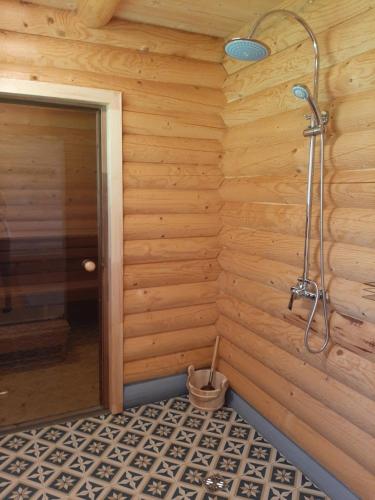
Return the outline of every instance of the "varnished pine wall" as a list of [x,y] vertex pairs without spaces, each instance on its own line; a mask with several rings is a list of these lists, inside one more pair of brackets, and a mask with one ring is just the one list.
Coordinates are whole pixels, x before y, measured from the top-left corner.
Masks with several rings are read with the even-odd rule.
[[[292,96],[291,87],[295,82],[311,85],[312,47],[304,31],[297,23],[278,17],[266,22],[258,36],[272,47],[272,56],[256,65],[226,60],[225,67],[228,73],[224,86],[227,103],[223,115],[226,126],[222,167],[226,179],[220,189],[225,204],[221,212],[224,226],[219,239],[223,246],[219,259],[221,265],[218,332],[222,335],[220,369],[228,376],[232,386],[268,419],[364,499],[373,499],[375,490],[375,289],[365,283],[375,282],[375,34],[375,6],[372,0],[329,1],[319,0],[312,2],[289,0],[279,5],[301,14],[318,34],[321,51],[320,103],[331,115],[326,148],[326,193],[325,227],[327,282],[331,305],[331,325],[332,341],[327,351],[319,355],[309,354],[302,345],[308,305],[296,300],[292,313],[287,309],[290,285],[294,285],[302,270],[307,154],[308,141],[301,134],[308,123],[302,115],[308,111],[307,105]],[[315,210],[313,221],[312,275],[317,277],[318,261],[318,214]],[[312,345],[316,347],[322,342],[320,313],[313,325]]]
[[77,22],[72,13],[9,1],[0,1],[0,76],[70,84],[122,91],[124,111],[123,119],[125,258],[125,325],[125,356],[124,379],[126,383],[184,371],[191,362],[197,365],[208,364],[215,335],[217,280],[219,273],[218,261],[221,201],[217,189],[222,179],[218,163],[221,156],[223,123],[219,113],[224,102],[221,89],[225,72],[218,62],[222,56],[221,41],[214,38],[115,20],[100,30],[90,29]]

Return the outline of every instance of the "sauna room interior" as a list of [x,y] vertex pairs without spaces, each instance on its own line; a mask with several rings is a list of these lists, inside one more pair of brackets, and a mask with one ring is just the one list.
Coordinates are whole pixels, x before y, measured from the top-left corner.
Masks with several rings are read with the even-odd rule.
[[279,500],[375,500],[375,1],[363,0],[0,0],[0,498],[7,500],[103,499]]

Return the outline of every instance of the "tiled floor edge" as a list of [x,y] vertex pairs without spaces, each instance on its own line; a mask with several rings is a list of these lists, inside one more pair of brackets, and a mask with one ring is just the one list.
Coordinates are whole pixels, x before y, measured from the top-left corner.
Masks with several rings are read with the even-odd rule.
[[235,392],[230,389],[227,394],[226,402],[227,406],[231,407],[251,425],[257,429],[261,434],[291,462],[312,480],[321,490],[326,492],[333,500],[361,500],[356,495],[318,463],[304,451],[275,427]]
[[187,376],[185,373],[141,382],[124,385],[124,408],[126,409],[134,407],[134,406],[143,405],[179,396],[187,393],[186,384]]
[[[356,495],[292,441],[288,438],[235,392],[230,389],[227,394],[226,403],[241,415],[248,423],[256,428],[272,445],[280,450],[286,458],[297,466],[334,500],[360,500]],[[148,404],[153,402],[186,394],[186,373],[137,383],[124,385],[125,409],[140,405]]]

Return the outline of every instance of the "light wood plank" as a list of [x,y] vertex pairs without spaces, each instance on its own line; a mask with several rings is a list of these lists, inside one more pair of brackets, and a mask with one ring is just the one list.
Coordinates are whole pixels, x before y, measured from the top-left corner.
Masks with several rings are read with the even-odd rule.
[[124,328],[125,338],[130,338],[176,330],[182,330],[189,328],[212,325],[215,323],[218,317],[218,311],[215,303],[208,303],[178,308],[174,308],[172,313],[170,309],[166,310],[126,315],[124,322]]
[[221,222],[219,214],[160,214],[158,215],[126,215],[124,219],[124,235],[127,240],[162,239],[174,238],[216,236],[219,232],[221,228]]
[[154,334],[132,338],[125,337],[124,344],[124,349],[125,363],[153,358],[161,356],[172,355],[178,352],[182,352],[212,346],[217,334],[216,328],[213,326],[200,327]]
[[[164,82],[189,84],[216,88],[220,88],[224,78],[224,71],[219,64],[165,55],[142,53],[137,51],[76,41],[73,45],[69,40],[55,39],[42,36],[30,36],[7,31],[1,34],[1,40],[0,62],[23,65],[33,65],[37,67],[84,71],[111,76]],[[200,78],[203,73],[205,78]]]
[[145,240],[125,241],[124,246],[124,256],[126,264],[133,264],[155,262],[162,262],[186,260],[208,259],[217,257],[221,248],[217,237],[203,237],[201,238],[181,238],[161,240]]
[[151,24],[136,23],[118,19],[113,19],[99,30],[90,28],[84,25],[74,13],[62,10],[61,1],[57,6],[44,7],[21,3],[8,0],[0,0],[2,14],[0,21],[0,28],[26,34],[40,35],[58,38],[66,38],[73,41],[81,41],[149,52],[173,55],[215,62],[221,62],[223,57],[222,40],[208,36],[155,26]]
[[124,306],[126,314],[132,314],[155,311],[168,310],[173,314],[173,309],[177,308],[204,304],[208,304],[214,302],[218,293],[218,285],[216,281],[210,281],[208,282],[192,283],[176,285],[170,285],[150,288],[126,290],[124,293]]
[[156,357],[148,358],[143,360],[129,361],[124,366],[124,384],[146,380],[151,380],[157,378],[180,373],[184,373],[191,364],[198,368],[208,367],[212,354],[212,347],[204,347],[202,348]]
[[204,260],[194,260],[175,262],[140,264],[133,264],[124,267],[124,285],[127,290],[136,288],[159,287],[159,286],[199,282],[204,281],[215,281],[218,277],[220,271],[220,267],[216,259],[208,259]]

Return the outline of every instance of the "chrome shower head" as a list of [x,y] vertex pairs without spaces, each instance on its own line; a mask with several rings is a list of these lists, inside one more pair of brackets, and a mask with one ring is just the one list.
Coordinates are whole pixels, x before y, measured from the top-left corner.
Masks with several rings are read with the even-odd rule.
[[300,84],[297,84],[292,87],[292,91],[295,97],[300,98],[298,99],[308,100],[311,96],[309,89],[304,85]]
[[266,46],[261,42],[257,40],[249,38],[233,38],[226,43],[224,48],[227,55],[238,60],[247,61],[258,61],[263,59],[267,57],[270,52],[267,46]]

